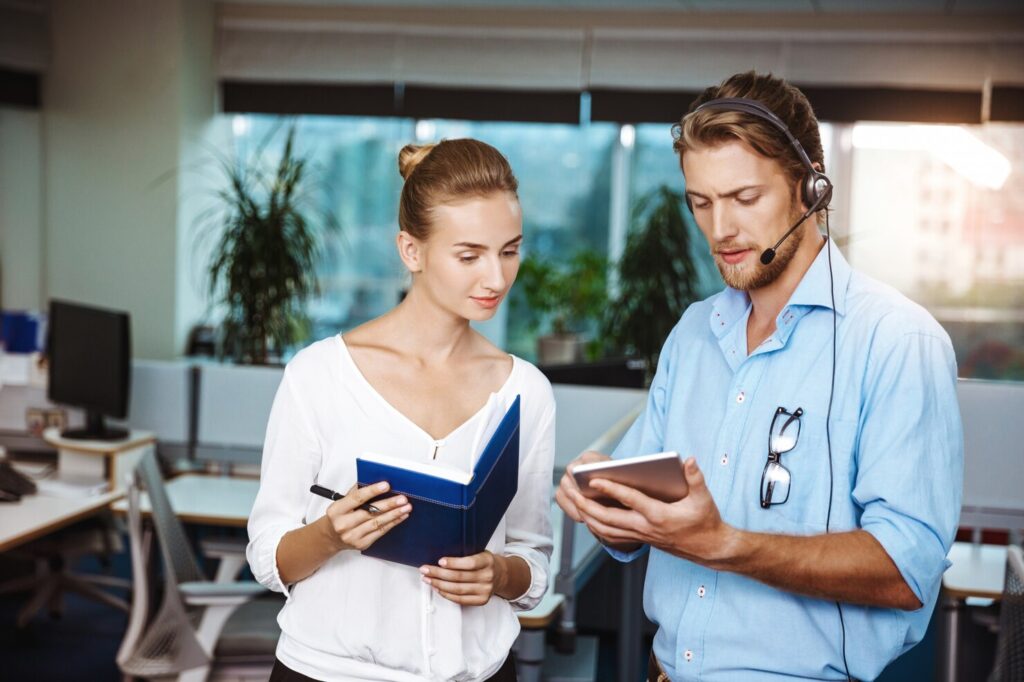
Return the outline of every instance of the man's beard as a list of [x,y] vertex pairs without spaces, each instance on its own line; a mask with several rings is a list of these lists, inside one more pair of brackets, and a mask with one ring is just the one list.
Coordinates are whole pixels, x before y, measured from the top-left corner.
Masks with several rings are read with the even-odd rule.
[[[746,262],[735,265],[731,265],[716,257],[715,262],[725,283],[730,287],[742,291],[751,291],[767,286],[777,280],[789,264],[802,242],[804,231],[801,226],[787,239],[783,243],[776,252],[774,259],[767,266],[760,262],[761,251],[755,251],[755,260],[751,263]],[[798,218],[801,213],[796,213],[793,219]],[[722,246],[717,247],[721,250]]]

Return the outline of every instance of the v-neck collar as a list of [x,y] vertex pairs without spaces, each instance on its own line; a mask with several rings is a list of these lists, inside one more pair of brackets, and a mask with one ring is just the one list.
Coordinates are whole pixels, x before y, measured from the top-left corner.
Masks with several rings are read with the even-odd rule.
[[[446,435],[440,438],[435,437],[389,402],[370,382],[363,373],[351,355],[343,336],[340,332],[336,337],[342,357],[348,364],[353,373],[369,393],[387,409],[422,435],[432,443],[441,443],[452,438],[474,421],[486,408],[491,399],[485,400],[484,404],[469,417]],[[502,394],[511,383],[520,363],[519,358],[510,354],[513,361],[512,369],[500,388],[491,394]]]

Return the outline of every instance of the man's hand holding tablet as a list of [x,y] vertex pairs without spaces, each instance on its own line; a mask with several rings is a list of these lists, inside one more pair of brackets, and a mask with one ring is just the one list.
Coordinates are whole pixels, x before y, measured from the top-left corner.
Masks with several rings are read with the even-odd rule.
[[677,452],[663,452],[654,454],[615,460],[610,459],[578,464],[572,468],[572,475],[581,493],[586,497],[607,506],[623,508],[623,504],[592,487],[589,481],[600,478],[613,481],[637,490],[647,496],[668,503],[675,502],[685,497],[688,491],[688,486],[683,470],[683,461]]

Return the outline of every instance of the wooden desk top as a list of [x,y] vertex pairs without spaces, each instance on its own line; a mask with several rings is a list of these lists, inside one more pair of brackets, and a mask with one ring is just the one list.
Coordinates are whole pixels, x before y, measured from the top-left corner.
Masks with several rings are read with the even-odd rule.
[[955,542],[948,555],[952,564],[943,577],[943,587],[950,596],[961,599],[976,597],[995,599],[1001,599],[1004,584],[1007,550],[1006,546],[976,544],[963,542]]
[[86,454],[105,455],[111,455],[134,449],[140,446],[156,442],[155,436],[152,432],[137,430],[131,430],[127,439],[116,441],[108,441],[69,439],[61,437],[59,429],[51,427],[44,430],[43,439],[52,446],[60,450]]

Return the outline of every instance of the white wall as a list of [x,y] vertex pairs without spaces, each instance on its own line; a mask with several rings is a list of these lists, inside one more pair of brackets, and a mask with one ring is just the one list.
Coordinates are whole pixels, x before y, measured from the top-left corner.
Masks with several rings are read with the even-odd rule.
[[14,108],[0,108],[0,308],[12,310],[39,310],[44,300],[41,292],[43,267],[42,192],[42,166],[41,115],[38,111]]
[[180,234],[190,219],[178,211],[190,145],[201,146],[205,128],[213,113],[215,91],[212,78],[213,8],[207,0],[177,0],[143,4],[129,0],[101,0],[85,3],[69,0],[55,0],[51,6],[51,61],[44,80],[45,273],[44,294],[127,310],[132,314],[134,355],[143,358],[170,358],[182,353],[185,335],[199,305],[180,282],[179,266],[186,246]]

